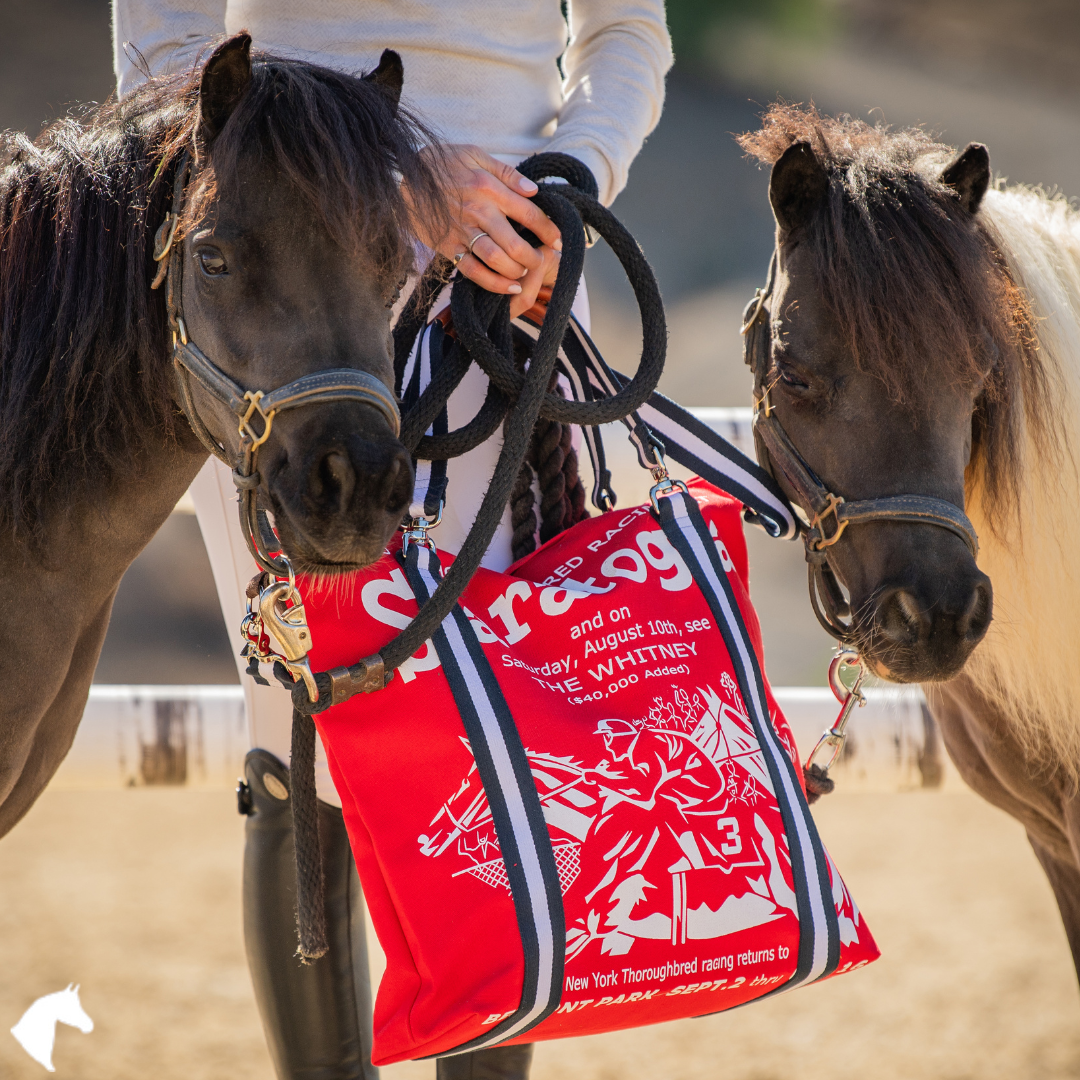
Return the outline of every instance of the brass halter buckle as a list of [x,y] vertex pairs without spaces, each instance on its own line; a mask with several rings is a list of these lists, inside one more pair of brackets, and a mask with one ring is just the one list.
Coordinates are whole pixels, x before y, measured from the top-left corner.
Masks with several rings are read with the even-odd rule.
[[[262,399],[265,395],[263,391],[247,391],[243,397],[249,402],[249,407],[240,420],[238,431],[241,436],[247,436],[251,441],[251,450],[258,449],[270,436],[273,419],[276,414],[276,410],[272,409],[268,412],[264,412],[260,404]],[[250,421],[256,413],[260,416],[264,424],[263,432],[259,434],[252,428]]]
[[[830,492],[826,495],[827,505],[811,520],[811,530],[817,530],[820,535],[812,541],[811,546],[814,550],[822,550],[835,544],[841,537],[849,522],[839,518],[838,511],[839,507],[844,504],[844,499]],[[829,537],[825,537],[823,522],[831,513],[836,523],[836,531]]]

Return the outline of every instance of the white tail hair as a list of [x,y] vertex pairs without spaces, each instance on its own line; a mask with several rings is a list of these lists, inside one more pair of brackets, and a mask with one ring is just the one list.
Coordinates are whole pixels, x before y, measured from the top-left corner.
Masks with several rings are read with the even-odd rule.
[[980,215],[1006,259],[1016,284],[1024,291],[1035,315],[1039,357],[1055,394],[1065,445],[1055,459],[1040,454],[1030,432],[1024,436],[1018,526],[1006,521],[982,499],[977,479],[969,493],[968,512],[980,537],[979,567],[991,577],[994,591],[994,619],[986,637],[969,660],[966,671],[1008,719],[1013,732],[1034,758],[1047,768],[1060,767],[1074,785],[1080,783],[1080,551],[1080,471],[1077,466],[1080,443],[1080,214],[1062,197],[1024,186],[988,191]]

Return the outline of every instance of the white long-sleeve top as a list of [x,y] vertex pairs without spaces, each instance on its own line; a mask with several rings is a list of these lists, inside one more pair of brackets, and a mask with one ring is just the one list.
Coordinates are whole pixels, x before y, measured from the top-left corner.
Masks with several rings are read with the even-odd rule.
[[660,118],[664,94],[664,77],[673,60],[662,0],[569,0],[567,19],[556,0],[258,0],[113,0],[114,64],[121,95],[142,80],[136,49],[155,76],[192,67],[212,39],[247,28],[257,48],[356,73],[374,68],[384,47],[400,52],[405,67],[403,102],[446,142],[475,144],[510,164],[542,150],[561,151],[581,159],[595,174],[603,202],[610,203],[626,184],[629,165]]

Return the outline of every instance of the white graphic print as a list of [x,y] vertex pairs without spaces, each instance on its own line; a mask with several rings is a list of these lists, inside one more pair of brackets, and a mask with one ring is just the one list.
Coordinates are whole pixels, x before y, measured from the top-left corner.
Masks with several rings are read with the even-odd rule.
[[[719,696],[712,687],[698,688],[693,697],[674,684],[670,696],[655,696],[645,718],[599,720],[593,732],[605,755],[593,766],[575,758],[526,749],[549,831],[564,896],[580,878],[581,885],[568,905],[567,959],[572,959],[597,940],[603,953],[623,956],[638,939],[668,940],[673,944],[720,937],[772,921],[797,907],[786,877],[787,847],[763,754],[734,680],[724,672]],[[461,865],[453,875],[469,874],[493,887],[510,888],[487,801],[474,763],[456,792],[443,804],[418,842],[423,855],[455,857]]]
[[12,1034],[29,1055],[51,1072],[56,1072],[52,1062],[56,1024],[60,1022],[77,1027],[85,1034],[93,1030],[93,1021],[82,1008],[78,995],[79,985],[70,984],[66,989],[39,998],[29,1007],[15,1026],[10,1029]]

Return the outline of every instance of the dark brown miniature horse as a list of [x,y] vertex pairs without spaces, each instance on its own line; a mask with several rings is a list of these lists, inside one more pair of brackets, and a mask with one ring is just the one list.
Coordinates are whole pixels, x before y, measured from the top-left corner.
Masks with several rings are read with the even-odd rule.
[[[4,136],[7,161],[0,173],[0,585],[5,609],[0,644],[9,678],[0,718],[0,836],[19,821],[45,786],[73,742],[122,574],[164,521],[208,456],[180,410],[164,289],[155,290],[154,236],[174,202],[174,176],[184,161],[192,162],[177,239],[176,288],[181,288],[187,335],[243,390],[273,390],[316,371],[354,369],[393,387],[390,309],[412,258],[411,212],[401,191],[405,180],[417,213],[442,214],[438,183],[417,151],[430,138],[397,109],[403,69],[393,52],[365,80],[282,59],[250,57],[250,38],[242,33],[222,44],[195,76],[151,81],[120,102],[107,103],[80,122],[60,121],[32,143],[22,136]],[[413,489],[412,461],[381,411],[359,401],[338,400],[282,413],[259,457],[259,499],[274,515],[283,546],[295,569],[331,573],[353,570],[376,559],[395,530]],[[193,409],[231,457],[238,450],[237,418],[194,382]]]
[[[1080,479],[1074,449],[1080,423],[1080,215],[1064,201],[1030,189],[992,187],[987,149],[974,143],[959,155],[918,130],[896,131],[780,104],[768,112],[762,130],[741,136],[743,148],[771,167],[770,198],[777,224],[777,273],[767,304],[771,325],[767,373],[760,388],[791,442],[827,489],[848,501],[911,494],[944,500],[967,512],[979,536],[977,561],[958,533],[928,524],[880,520],[851,524],[823,554],[845,592],[826,613],[879,676],[922,684],[953,760],[971,787],[1021,821],[1055,891],[1074,958],[1080,970],[1080,566],[1074,550],[1080,524]],[[831,539],[837,522],[821,522]]]

